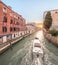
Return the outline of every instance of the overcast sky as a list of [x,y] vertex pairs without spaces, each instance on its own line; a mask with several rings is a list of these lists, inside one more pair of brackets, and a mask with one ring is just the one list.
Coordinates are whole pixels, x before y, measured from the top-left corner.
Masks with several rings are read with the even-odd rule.
[[43,20],[43,15],[44,11],[48,10],[47,11],[49,10],[58,9],[58,0],[2,0],[5,4],[11,6],[13,10],[20,14],[21,15],[29,22],[38,22]]

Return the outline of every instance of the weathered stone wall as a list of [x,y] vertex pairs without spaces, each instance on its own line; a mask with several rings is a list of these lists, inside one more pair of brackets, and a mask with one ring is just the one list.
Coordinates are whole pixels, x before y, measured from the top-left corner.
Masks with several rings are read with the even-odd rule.
[[45,38],[51,42],[53,42],[51,43],[55,45],[58,46],[58,35],[57,37],[50,35],[52,34],[46,33],[48,32],[44,30],[43,33]]

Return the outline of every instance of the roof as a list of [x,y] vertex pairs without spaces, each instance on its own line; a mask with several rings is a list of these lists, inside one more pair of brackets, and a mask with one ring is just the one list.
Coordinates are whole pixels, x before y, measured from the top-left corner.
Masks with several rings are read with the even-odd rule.
[[0,4],[1,3],[13,12],[20,16],[21,16],[21,15],[14,11],[12,9],[10,6],[8,6],[5,4],[0,0]]

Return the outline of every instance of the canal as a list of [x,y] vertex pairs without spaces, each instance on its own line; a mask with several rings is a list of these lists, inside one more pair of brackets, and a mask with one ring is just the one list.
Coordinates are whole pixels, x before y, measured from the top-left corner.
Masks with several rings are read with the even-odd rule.
[[14,45],[13,44],[13,48],[12,49],[8,49],[6,52],[1,55],[0,56],[0,65],[35,65],[37,64],[32,64],[33,62],[32,47],[32,42],[35,37],[38,36],[41,42],[44,43],[45,41],[45,46],[44,44],[45,47],[44,52],[45,50],[44,61],[44,65],[58,65],[58,48],[50,43],[50,42],[45,39],[44,40],[43,33],[44,32],[40,31],[38,32],[33,34],[27,37],[22,39],[22,40],[18,42]]
[[46,47],[45,52],[46,52],[45,57],[45,59],[46,63],[45,61],[46,65],[58,65],[58,47],[54,46],[52,43],[45,39],[45,49]]

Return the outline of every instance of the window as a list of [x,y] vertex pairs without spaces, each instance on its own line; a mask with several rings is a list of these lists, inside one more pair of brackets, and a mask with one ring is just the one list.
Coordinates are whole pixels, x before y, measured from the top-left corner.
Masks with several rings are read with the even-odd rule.
[[7,10],[4,6],[3,11],[5,13],[7,13]]
[[14,26],[14,31],[16,31],[16,28]]
[[0,37],[0,44],[2,41],[2,37]]
[[16,31],[19,31],[19,28],[16,28]]
[[15,38],[15,33],[14,36]]
[[13,22],[12,18],[10,21],[10,24],[14,23]]
[[7,22],[7,17],[5,15],[3,18],[3,22]]
[[19,20],[19,17],[18,18]]
[[12,16],[12,13],[10,13],[10,16]]
[[2,31],[5,32],[7,32],[7,27],[2,27]]
[[58,13],[57,11],[54,13]]
[[13,31],[12,27],[10,27],[10,32]]
[[19,25],[19,22],[16,22],[16,25]]

